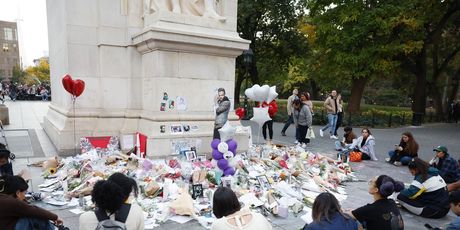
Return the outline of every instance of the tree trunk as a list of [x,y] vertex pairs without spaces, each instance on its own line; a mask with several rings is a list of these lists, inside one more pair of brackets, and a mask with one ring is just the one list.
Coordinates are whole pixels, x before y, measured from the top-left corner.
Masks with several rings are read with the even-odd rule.
[[426,77],[427,73],[426,54],[426,46],[424,46],[421,51],[421,53],[417,56],[416,61],[416,72],[417,70],[416,79],[416,84],[414,89],[412,109],[413,113],[412,124],[415,125],[421,125],[426,108],[426,87],[427,81]]
[[367,82],[368,78],[359,78],[353,80],[351,94],[350,99],[348,105],[348,112],[353,113],[357,113],[360,109],[360,105],[365,86]]
[[431,84],[431,96],[433,100],[435,112],[436,112],[436,116],[437,120],[441,120],[442,119],[444,114],[443,110],[441,93],[440,93],[438,88],[435,84]]
[[449,107],[450,105],[450,103],[456,99],[457,93],[459,89],[460,82],[460,67],[455,73],[453,77],[452,78],[452,88],[450,93],[448,97]]
[[320,96],[320,89],[316,83],[313,79],[310,79],[310,83],[312,91],[310,96],[312,97],[311,100],[319,100]]

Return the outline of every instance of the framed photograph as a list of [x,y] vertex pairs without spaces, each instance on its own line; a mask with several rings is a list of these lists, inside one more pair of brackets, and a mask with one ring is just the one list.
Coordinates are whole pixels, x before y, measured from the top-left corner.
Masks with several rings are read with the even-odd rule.
[[257,180],[258,180],[260,185],[263,190],[269,190],[271,187],[270,182],[269,184],[268,178],[264,175],[260,175],[262,176],[257,176]]
[[161,125],[160,128],[160,133],[165,133],[166,131],[166,126],[165,125]]
[[183,128],[184,132],[189,132],[190,130],[190,125],[183,125]]
[[182,125],[178,124],[172,124],[170,127],[171,134],[172,133],[181,133],[183,132]]
[[196,152],[197,151],[190,150],[189,151],[185,151],[185,154],[187,161],[193,161],[197,159]]
[[230,188],[231,190],[232,178],[233,177],[223,177],[221,178],[222,184],[222,186],[225,187]]
[[203,191],[203,189],[202,184],[196,184],[192,185],[192,198],[195,199],[199,197],[203,197],[204,196]]

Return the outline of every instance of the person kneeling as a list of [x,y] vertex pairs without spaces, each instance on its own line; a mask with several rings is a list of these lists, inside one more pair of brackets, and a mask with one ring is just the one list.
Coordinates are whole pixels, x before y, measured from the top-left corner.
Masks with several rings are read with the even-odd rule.
[[21,176],[2,175],[0,179],[0,225],[2,229],[11,230],[37,229],[44,230],[54,230],[54,226],[49,222],[52,221],[57,225],[61,225],[63,221],[59,219],[57,215],[41,208],[27,204],[25,201],[25,195],[28,188],[28,184]]
[[445,182],[439,174],[438,170],[436,168],[430,167],[428,163],[416,157],[408,165],[410,172],[414,177],[414,179],[409,188],[404,189],[397,197],[401,205],[411,212],[417,215],[428,218],[443,218],[449,211],[448,193]]

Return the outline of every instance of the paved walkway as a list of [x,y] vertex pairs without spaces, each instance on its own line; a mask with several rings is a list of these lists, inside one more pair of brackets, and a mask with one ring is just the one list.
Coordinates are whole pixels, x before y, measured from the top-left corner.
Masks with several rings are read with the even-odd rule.
[[[379,161],[373,162],[353,163],[353,167],[359,177],[365,181],[377,175],[386,174],[405,182],[413,180],[406,167],[397,167],[384,162],[388,150],[398,143],[402,132],[411,131],[420,145],[419,156],[428,161],[433,155],[433,147],[441,144],[447,146],[453,158],[460,159],[460,124],[430,124],[419,127],[407,127],[388,129],[370,129],[376,140],[376,150]],[[5,127],[11,150],[15,148],[20,152],[14,164],[15,173],[22,169],[27,168],[27,165],[56,155],[56,150],[41,126],[48,109],[49,102],[27,102],[21,101],[11,102],[5,102],[9,109],[10,119],[10,124]],[[368,186],[366,182],[357,182],[347,184],[348,199],[342,204],[345,209],[359,207],[372,201],[372,197],[367,192]],[[451,213],[446,217],[438,220],[431,220],[412,215],[403,211],[403,216],[405,223],[406,229],[423,229],[423,224],[428,223],[434,226],[442,226],[449,223],[455,215]],[[335,152],[333,142],[327,135],[323,138],[319,138],[318,127],[314,127],[317,136],[309,147],[312,152],[317,152],[333,156]],[[56,212],[70,229],[78,229],[78,217],[66,209],[52,206],[45,207]],[[291,217],[287,219],[273,218],[274,229],[299,229],[305,224],[299,218]],[[290,127],[287,132],[287,136],[281,136],[280,132],[283,124],[274,123],[274,142],[288,145],[294,143],[294,126]],[[170,221],[155,229],[203,229],[195,220],[182,225]],[[42,180],[40,176],[41,172],[39,168],[30,167],[33,176],[32,187],[36,189]],[[252,125],[253,139],[256,143],[258,139],[257,125],[248,121],[243,121],[243,125]],[[355,128],[355,133],[360,133],[360,128]],[[339,137],[344,133],[340,131]],[[260,142],[264,139],[260,137]]]

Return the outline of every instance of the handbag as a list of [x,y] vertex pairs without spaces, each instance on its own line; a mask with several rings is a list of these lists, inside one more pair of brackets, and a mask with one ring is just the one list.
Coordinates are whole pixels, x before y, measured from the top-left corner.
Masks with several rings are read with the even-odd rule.
[[358,162],[362,161],[362,153],[357,151],[352,151],[349,156],[349,160],[352,162]]
[[306,136],[307,139],[313,139],[315,138],[315,134],[312,128],[308,128]]

